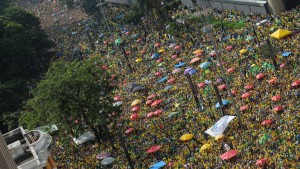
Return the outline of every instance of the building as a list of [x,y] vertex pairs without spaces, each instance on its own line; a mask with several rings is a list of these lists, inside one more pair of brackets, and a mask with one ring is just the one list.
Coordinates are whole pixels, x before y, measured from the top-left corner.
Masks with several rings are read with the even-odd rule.
[[45,169],[43,168],[50,169],[57,169],[56,165],[48,149],[52,140],[51,136],[47,134],[44,134],[40,131],[36,130],[32,130],[27,132],[21,127],[13,130],[0,136],[0,141],[1,161],[0,169]]

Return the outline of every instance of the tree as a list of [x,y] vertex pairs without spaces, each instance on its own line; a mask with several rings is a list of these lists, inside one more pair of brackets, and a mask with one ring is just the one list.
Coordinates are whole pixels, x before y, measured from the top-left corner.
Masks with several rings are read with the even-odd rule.
[[30,128],[48,124],[54,124],[58,125],[61,131],[65,131],[72,136],[76,136],[85,130],[91,130],[95,135],[98,142],[101,138],[100,134],[109,134],[107,130],[107,124],[111,122],[112,118],[110,118],[112,112],[119,112],[118,108],[112,105],[113,101],[111,95],[114,88],[109,81],[109,76],[108,72],[102,69],[100,57],[94,57],[90,59],[81,61],[76,60],[71,62],[60,61],[53,63],[46,74],[44,79],[38,83],[37,87],[32,92],[33,98],[27,101],[27,112],[22,113],[20,120],[20,123]]
[[9,6],[10,0],[1,0],[0,3],[0,15],[3,14],[4,10]]

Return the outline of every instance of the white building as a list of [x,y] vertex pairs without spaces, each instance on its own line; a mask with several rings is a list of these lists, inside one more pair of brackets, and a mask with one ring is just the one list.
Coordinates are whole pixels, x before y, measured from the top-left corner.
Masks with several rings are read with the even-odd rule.
[[48,150],[48,148],[51,142],[52,138],[50,135],[42,133],[41,131],[36,130],[32,130],[27,132],[21,127],[13,130],[7,133],[3,134],[3,137],[7,146],[9,152],[18,169],[57,169],[56,165],[53,159]]

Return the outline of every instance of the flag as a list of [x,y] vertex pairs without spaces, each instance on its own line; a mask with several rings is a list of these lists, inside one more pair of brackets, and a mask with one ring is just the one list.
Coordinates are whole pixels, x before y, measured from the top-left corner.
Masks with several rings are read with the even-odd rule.
[[227,115],[225,116],[224,116],[212,126],[212,127],[205,131],[205,133],[206,133],[214,137],[221,135],[222,135],[228,125],[230,121],[236,117],[237,116],[231,116]]

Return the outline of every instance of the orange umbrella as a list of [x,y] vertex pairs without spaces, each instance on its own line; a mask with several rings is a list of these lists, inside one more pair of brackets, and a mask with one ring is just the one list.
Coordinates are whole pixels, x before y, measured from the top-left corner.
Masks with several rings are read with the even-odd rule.
[[268,125],[272,124],[273,121],[271,120],[265,120],[260,124],[264,125]]
[[276,95],[271,98],[272,100],[272,101],[276,102],[280,100],[281,98],[281,96],[280,95]]
[[206,83],[202,82],[199,84],[198,83],[198,87],[201,88],[205,88],[206,87]]
[[148,99],[152,99],[156,97],[158,95],[155,93],[153,93],[146,98]]
[[152,107],[156,106],[162,102],[162,100],[158,100],[154,101],[151,105],[151,107]]
[[241,107],[240,106],[240,111],[242,111],[246,110],[250,108],[248,105],[246,105]]
[[228,73],[233,73],[235,70],[236,69],[232,67],[228,69],[227,70]]
[[190,62],[191,64],[192,62],[192,64],[197,62],[201,60],[199,57],[195,57],[197,58],[193,58]]
[[147,150],[146,153],[148,154],[153,153],[157,151],[162,147],[160,146],[153,146]]
[[277,83],[277,79],[276,78],[273,78],[267,82],[272,85],[272,84],[276,84]]
[[260,80],[263,79],[265,75],[262,73],[261,73],[257,75],[256,78],[256,79]]
[[129,134],[133,132],[134,130],[134,128],[130,127],[132,128],[127,129],[125,132],[125,134]]
[[223,160],[227,160],[232,158],[233,157],[237,155],[238,151],[236,150],[230,150],[225,153],[221,155],[221,159]]
[[247,90],[250,90],[254,88],[254,85],[252,84],[248,84],[250,85],[246,85],[244,88]]
[[136,112],[134,115],[133,113],[130,117],[131,120],[137,120],[139,116]]
[[247,92],[243,94],[242,97],[244,99],[249,98],[251,95],[251,93]]
[[283,110],[282,106],[276,106],[273,110],[273,111],[278,112],[282,111]]

